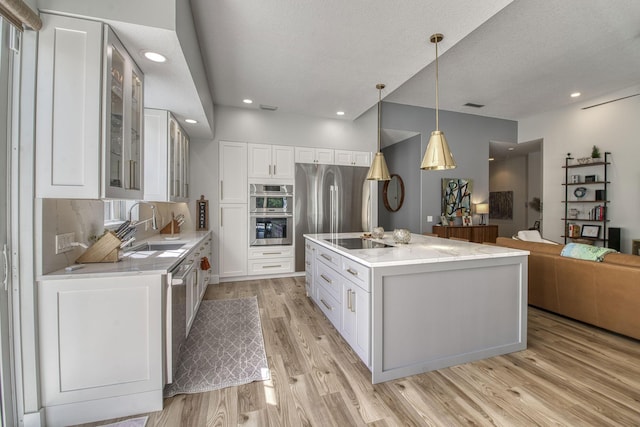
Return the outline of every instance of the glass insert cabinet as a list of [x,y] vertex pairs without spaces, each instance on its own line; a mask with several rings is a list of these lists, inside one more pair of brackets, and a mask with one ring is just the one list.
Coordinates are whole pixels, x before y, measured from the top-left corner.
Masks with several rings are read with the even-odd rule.
[[105,98],[106,121],[105,125],[106,161],[105,193],[107,197],[141,198],[142,190],[143,164],[142,160],[143,86],[143,74],[129,56],[121,43],[110,29],[106,28],[106,58],[107,68]]

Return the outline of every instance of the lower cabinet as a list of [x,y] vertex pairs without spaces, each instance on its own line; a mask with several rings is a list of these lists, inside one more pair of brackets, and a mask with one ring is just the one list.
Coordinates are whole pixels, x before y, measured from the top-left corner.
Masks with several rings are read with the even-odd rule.
[[248,209],[246,204],[220,204],[220,226],[219,230],[220,236],[220,277],[247,276],[247,260],[248,232],[247,228],[248,220]]
[[162,291],[164,275],[134,275],[129,276],[48,280],[39,282],[39,339],[41,354],[40,362],[43,405],[48,426],[68,425],[162,410],[163,368]]
[[272,246],[250,247],[248,251],[248,275],[263,275],[281,273],[290,273],[294,271],[294,252],[292,246],[283,245],[281,246]]
[[370,364],[369,350],[370,344],[370,294],[348,280],[343,280],[342,328],[341,333],[345,339],[368,367]]
[[309,274],[307,270],[307,292],[311,288],[311,297],[321,310],[365,364],[370,368],[371,358],[371,310],[370,271],[368,267],[361,265],[326,248],[318,246],[307,240],[305,249],[315,255],[312,274],[313,278],[309,283]]

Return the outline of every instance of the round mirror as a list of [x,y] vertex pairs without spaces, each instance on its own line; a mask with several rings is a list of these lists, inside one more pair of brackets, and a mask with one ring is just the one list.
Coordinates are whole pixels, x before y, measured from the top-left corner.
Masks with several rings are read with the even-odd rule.
[[383,200],[385,208],[391,212],[395,212],[399,210],[402,206],[404,199],[404,184],[402,178],[396,174],[392,174],[390,180],[384,183],[383,192]]

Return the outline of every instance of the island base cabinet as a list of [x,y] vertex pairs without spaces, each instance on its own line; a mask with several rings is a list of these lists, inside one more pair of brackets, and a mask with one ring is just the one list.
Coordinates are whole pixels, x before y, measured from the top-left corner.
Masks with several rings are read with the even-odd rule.
[[39,333],[41,352],[42,397],[47,426],[78,424],[160,410],[163,404],[162,393],[163,384],[162,353],[162,275],[137,275],[129,277],[111,277],[47,280],[39,283]]
[[343,283],[342,326],[341,333],[345,339],[356,353],[367,366],[370,367],[370,293],[366,292],[357,286],[350,282],[345,280]]

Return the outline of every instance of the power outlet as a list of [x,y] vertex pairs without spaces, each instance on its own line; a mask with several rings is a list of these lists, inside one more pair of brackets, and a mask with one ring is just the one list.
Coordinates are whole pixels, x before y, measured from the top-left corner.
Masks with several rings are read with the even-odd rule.
[[427,216],[427,222],[433,222],[433,216]]
[[60,234],[55,236],[55,254],[58,254],[71,251],[73,250],[73,246],[70,244],[75,241],[75,233],[71,232],[72,233],[66,233]]

